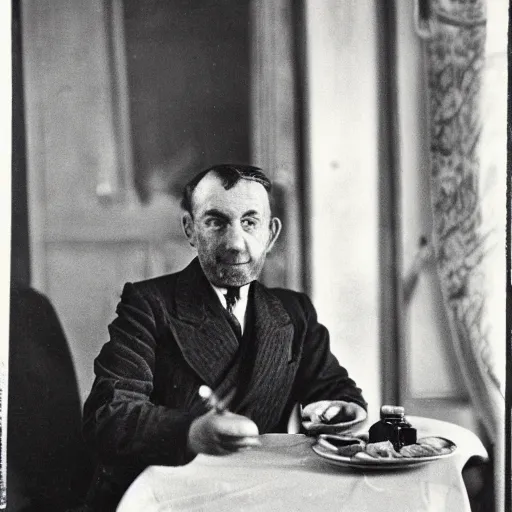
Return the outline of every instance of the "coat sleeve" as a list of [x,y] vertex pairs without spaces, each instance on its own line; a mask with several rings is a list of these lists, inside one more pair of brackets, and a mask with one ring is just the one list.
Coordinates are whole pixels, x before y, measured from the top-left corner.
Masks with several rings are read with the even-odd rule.
[[304,405],[321,400],[342,400],[350,402],[355,402],[367,410],[367,404],[362,395],[362,391],[350,377],[346,369],[341,366],[336,358],[331,352],[329,334],[327,328],[318,322],[316,311],[309,298],[301,293],[301,300],[304,310],[306,321],[305,333],[297,377],[297,397],[300,403]]
[[83,431],[86,442],[95,451],[101,463],[112,465],[183,465],[194,457],[186,450],[189,427],[195,416],[189,412],[153,404],[150,399],[153,388],[157,326],[153,309],[132,284],[126,283],[117,310],[117,317],[109,327],[110,341],[104,345],[94,364],[95,380],[90,394],[84,407]]

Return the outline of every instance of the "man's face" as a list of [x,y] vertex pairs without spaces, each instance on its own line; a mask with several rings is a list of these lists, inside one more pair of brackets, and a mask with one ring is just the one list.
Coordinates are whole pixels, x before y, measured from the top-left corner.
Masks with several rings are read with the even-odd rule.
[[212,284],[220,287],[231,286],[242,286],[258,278],[263,267],[267,253],[273,245],[282,226],[277,218],[271,219],[268,195],[263,186],[257,182],[241,179],[235,186],[228,190],[224,189],[218,177],[211,172],[200,181],[193,193],[193,217],[186,212],[183,217],[183,224],[186,236],[197,251],[199,260],[205,274]]

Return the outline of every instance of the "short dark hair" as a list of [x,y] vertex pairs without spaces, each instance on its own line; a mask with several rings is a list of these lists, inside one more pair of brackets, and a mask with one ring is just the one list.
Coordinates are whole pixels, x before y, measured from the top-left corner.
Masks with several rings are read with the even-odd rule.
[[271,182],[261,169],[255,166],[235,164],[220,164],[208,168],[202,171],[189,181],[184,188],[181,203],[181,207],[192,215],[193,206],[192,201],[193,192],[199,183],[210,171],[220,178],[223,187],[227,191],[243,179],[260,183],[265,189],[270,197],[272,186]]

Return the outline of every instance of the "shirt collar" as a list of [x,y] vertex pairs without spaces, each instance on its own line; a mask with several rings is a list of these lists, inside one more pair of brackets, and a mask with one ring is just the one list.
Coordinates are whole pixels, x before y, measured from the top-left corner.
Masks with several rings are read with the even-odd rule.
[[[226,288],[218,287],[214,285],[210,282],[210,284],[217,295],[222,304],[225,309],[226,305],[226,301],[225,296],[227,290]],[[249,283],[240,287],[240,297],[239,302],[243,303],[247,302],[250,285],[252,283]]]

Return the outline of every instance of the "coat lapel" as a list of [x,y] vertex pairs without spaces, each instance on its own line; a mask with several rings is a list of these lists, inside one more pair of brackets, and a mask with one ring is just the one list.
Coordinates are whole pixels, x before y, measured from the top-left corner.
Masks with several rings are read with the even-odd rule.
[[260,283],[255,282],[253,286],[254,329],[253,344],[254,364],[247,392],[240,404],[239,410],[243,413],[245,409],[251,417],[257,422],[261,432],[265,432],[272,427],[272,422],[280,418],[283,409],[286,404],[287,388],[293,378],[294,373],[288,364],[292,359],[292,347],[294,335],[294,330],[290,317],[279,299]]
[[[238,341],[222,311],[222,307],[204,274],[197,258],[179,276],[176,288],[176,316],[171,319],[171,329],[185,359],[203,381],[215,390],[220,397],[225,396],[237,386],[240,375],[239,346]],[[245,413],[256,421],[261,432],[267,431],[275,420],[280,418],[286,402],[287,389],[294,375],[291,366],[294,329],[290,317],[279,299],[260,283],[253,282],[252,303],[254,321],[251,352],[254,358],[250,381],[246,392],[237,408],[237,412]]]
[[238,341],[222,311],[222,306],[205,276],[197,258],[183,270],[178,279],[175,298],[176,308],[176,317],[171,320],[171,329],[186,361],[203,380],[207,384],[220,392],[219,385],[224,378],[227,370],[232,366],[238,350]]

